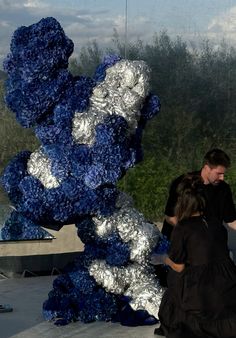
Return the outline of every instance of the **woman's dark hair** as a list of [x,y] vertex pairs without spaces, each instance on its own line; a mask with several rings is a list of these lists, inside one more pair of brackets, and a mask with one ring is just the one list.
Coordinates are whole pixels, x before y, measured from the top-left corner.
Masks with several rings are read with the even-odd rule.
[[205,201],[203,189],[204,186],[201,177],[198,175],[186,174],[183,178],[179,184],[177,190],[178,198],[177,203],[175,209],[175,214],[179,222],[180,220],[186,219],[192,216],[195,212],[203,213],[205,208]]

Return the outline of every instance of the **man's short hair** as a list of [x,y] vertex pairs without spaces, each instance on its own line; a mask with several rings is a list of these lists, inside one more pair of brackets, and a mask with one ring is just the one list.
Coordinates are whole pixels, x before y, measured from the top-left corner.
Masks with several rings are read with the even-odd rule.
[[215,148],[207,152],[204,157],[204,163],[203,161],[204,166],[206,164],[210,166],[211,167],[224,166],[222,167],[229,168],[231,164],[231,162],[229,157],[223,150]]

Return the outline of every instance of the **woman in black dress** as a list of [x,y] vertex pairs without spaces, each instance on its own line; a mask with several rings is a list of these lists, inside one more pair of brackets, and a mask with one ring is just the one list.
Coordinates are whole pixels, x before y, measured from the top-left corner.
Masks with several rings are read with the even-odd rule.
[[151,259],[152,264],[159,264],[163,263],[171,267],[168,276],[168,288],[163,297],[159,312],[159,318],[166,338],[191,338],[198,337],[205,338],[209,337],[230,338],[236,338],[236,267],[230,257],[227,245],[227,231],[223,225],[216,220],[207,220],[203,217],[205,204],[201,178],[191,175],[186,175],[179,186],[178,192],[179,196],[175,211],[178,219],[178,223],[173,231],[170,248],[168,255],[153,255]]

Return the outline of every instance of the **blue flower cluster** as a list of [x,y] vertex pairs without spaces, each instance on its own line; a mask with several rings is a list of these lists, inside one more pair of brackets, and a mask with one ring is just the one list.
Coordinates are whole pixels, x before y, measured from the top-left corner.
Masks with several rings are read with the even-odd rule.
[[55,102],[53,109],[47,111],[49,114],[42,119],[41,118],[35,126],[35,131],[36,135],[44,147],[46,151],[50,145],[60,145],[67,146],[68,151],[73,152],[77,151],[73,148],[74,142],[72,136],[72,119],[75,112],[83,112],[88,108],[89,104],[89,99],[92,93],[92,91],[96,83],[93,79],[86,77],[74,78],[70,81],[66,83],[63,89],[60,100],[59,102]]
[[5,223],[5,225],[1,231],[2,239],[8,241],[13,240],[20,240],[41,239],[50,238],[48,232],[43,229],[38,225],[34,223],[29,219],[24,217],[19,213],[15,211],[13,211],[8,219]]
[[46,18],[37,23],[27,27],[21,27],[16,30],[11,41],[11,52],[4,62],[4,68],[7,72],[9,76],[6,84],[7,90],[6,102],[11,110],[16,113],[17,120],[25,127],[33,126],[36,122],[52,109],[61,98],[65,90],[73,79],[67,69],[69,56],[73,53],[73,42],[66,37],[59,23],[53,18]]
[[22,194],[21,193],[19,189],[19,185],[21,181],[27,174],[27,162],[30,156],[30,152],[28,151],[23,151],[16,155],[10,162],[8,166],[4,169],[4,173],[1,177],[1,182],[4,188],[13,204],[17,205],[20,203]]
[[49,294],[48,300],[43,303],[43,313],[46,320],[54,320],[57,318],[61,318],[54,323],[57,325],[64,325],[70,323],[68,322],[79,320],[86,323],[98,320],[110,321],[116,314],[118,310],[117,303],[118,296],[106,292],[103,288],[99,287],[93,277],[90,276],[86,267],[85,264],[84,254],[82,252],[81,256],[66,268],[65,273],[57,277],[53,284],[53,289]]
[[106,260],[107,263],[112,266],[125,266],[129,262],[130,258],[130,247],[128,243],[124,243],[121,239],[118,233],[114,231],[110,234],[103,237],[99,237],[96,233],[95,225],[91,218],[92,217],[86,217],[77,222],[76,224],[78,235],[79,237],[85,245],[84,253],[85,253],[86,264],[88,265],[95,259],[101,259]]
[[46,18],[28,27],[20,27],[14,34],[11,44],[11,51],[4,63],[4,67],[8,74],[6,100],[8,107],[16,114],[16,118],[23,127],[33,127],[41,145],[40,151],[50,162],[50,171],[59,184],[49,188],[39,177],[31,176],[28,167],[31,153],[26,151],[19,154],[8,164],[1,178],[2,183],[17,211],[12,213],[2,230],[2,234],[5,239],[22,239],[41,238],[46,235],[38,225],[75,223],[80,237],[85,244],[85,250],[79,261],[74,262],[67,271],[56,279],[48,299],[44,304],[44,315],[46,319],[62,318],[56,324],[63,325],[74,320],[89,322],[95,320],[125,320],[128,312],[135,323],[141,326],[156,320],[143,311],[137,313],[128,306],[129,300],[121,300],[121,296],[113,295],[97,285],[95,281],[88,273],[88,266],[96,258],[105,260],[109,265],[122,267],[128,263],[130,258],[130,248],[128,243],[124,243],[116,232],[102,238],[97,235],[92,217],[101,215],[106,216],[112,215],[115,210],[118,193],[116,184],[126,171],[142,159],[141,142],[143,130],[147,121],[160,111],[160,102],[157,96],[150,94],[146,99],[141,110],[141,116],[134,134],[130,134],[128,123],[122,116],[110,115],[103,119],[94,129],[95,137],[93,144],[81,144],[75,141],[72,135],[72,127],[75,114],[86,112],[90,106],[90,100],[94,87],[105,79],[107,69],[122,59],[117,55],[108,55],[98,67],[93,78],[83,77],[73,77],[68,70],[68,59],[73,50],[73,42],[67,38],[59,23],[53,18]]

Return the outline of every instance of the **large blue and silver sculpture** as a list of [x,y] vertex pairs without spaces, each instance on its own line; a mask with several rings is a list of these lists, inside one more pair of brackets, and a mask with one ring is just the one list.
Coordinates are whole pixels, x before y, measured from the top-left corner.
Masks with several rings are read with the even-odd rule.
[[166,250],[166,244],[156,226],[150,223],[133,207],[131,198],[118,190],[116,184],[126,171],[142,159],[141,143],[142,133],[145,123],[160,111],[160,103],[158,97],[150,93],[150,69],[144,61],[129,61],[113,55],[105,57],[103,63],[98,66],[93,78],[72,76],[68,69],[68,60],[73,51],[73,43],[65,34],[59,23],[53,18],[46,18],[28,27],[21,27],[15,31],[12,39],[10,52],[4,62],[4,68],[8,74],[6,85],[6,104],[15,113],[17,121],[24,127],[33,127],[41,144],[40,148],[32,153],[24,151],[17,155],[6,168],[2,177],[2,183],[15,209],[6,223],[3,231],[6,237],[12,235],[16,226],[26,229],[20,234],[26,238],[30,238],[39,231],[40,225],[53,224],[63,225],[74,222],[78,230],[78,235],[85,244],[84,252],[54,280],[53,288],[43,306],[43,312],[46,320],[55,320],[59,326],[75,320],[86,322],[97,320],[112,320],[132,325],[141,325],[157,323],[158,311],[163,291],[149,262],[150,253],[154,250]]

